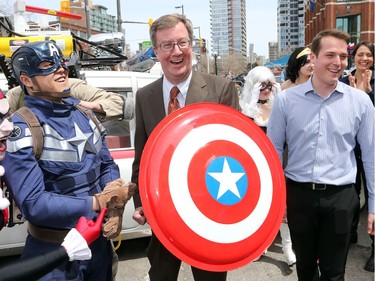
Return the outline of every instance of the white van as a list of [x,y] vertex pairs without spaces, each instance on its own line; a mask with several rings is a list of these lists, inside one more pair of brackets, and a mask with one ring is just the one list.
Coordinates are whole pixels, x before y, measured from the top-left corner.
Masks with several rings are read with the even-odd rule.
[[[81,71],[85,78],[88,84],[109,91],[118,93],[122,95],[134,97],[137,90],[142,87],[158,79],[162,75],[156,74],[122,71]],[[119,166],[121,176],[127,183],[131,178],[132,164],[134,157],[134,150],[133,145],[135,125],[133,119],[129,122],[121,120],[115,120],[102,123],[107,128],[109,128],[108,133],[111,143],[124,144],[122,147],[110,148],[111,155]],[[16,224],[11,227],[4,227],[0,232],[0,256],[7,256],[21,253],[27,234],[27,221],[26,223]],[[130,239],[143,237],[152,235],[148,224],[141,226],[131,218],[135,207],[131,199],[127,204],[124,211],[121,238],[125,240]],[[3,74],[4,73],[0,73],[0,88],[5,94],[8,89],[7,82]],[[128,141],[124,142],[121,141],[122,136],[120,130],[115,128],[127,128],[129,136],[127,136]]]

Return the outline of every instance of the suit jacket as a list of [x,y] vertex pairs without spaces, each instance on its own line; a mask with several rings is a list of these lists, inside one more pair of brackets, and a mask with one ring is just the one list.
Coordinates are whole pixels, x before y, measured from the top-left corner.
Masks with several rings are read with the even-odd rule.
[[[166,117],[166,111],[164,106],[162,86],[163,84],[163,76],[161,78],[146,86],[138,90],[136,96],[136,119],[135,142],[135,157],[132,169],[132,182],[138,185],[138,178],[140,161],[144,147],[148,138],[154,129],[163,118]],[[191,80],[186,98],[186,105],[202,102],[211,102],[228,105],[240,111],[239,101],[239,97],[232,81],[216,76],[193,71]],[[133,196],[135,207],[142,206],[138,190],[138,188]]]

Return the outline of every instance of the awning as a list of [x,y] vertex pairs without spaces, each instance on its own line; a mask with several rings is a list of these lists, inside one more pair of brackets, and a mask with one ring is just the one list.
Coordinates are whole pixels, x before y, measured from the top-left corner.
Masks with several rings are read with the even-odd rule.
[[275,60],[269,61],[263,66],[270,67],[284,67],[286,66],[289,59],[290,55],[287,55],[285,56]]

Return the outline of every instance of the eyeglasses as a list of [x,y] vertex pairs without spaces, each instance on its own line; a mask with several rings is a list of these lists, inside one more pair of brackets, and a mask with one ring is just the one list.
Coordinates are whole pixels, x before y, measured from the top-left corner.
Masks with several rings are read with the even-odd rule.
[[165,52],[169,52],[174,50],[175,45],[177,45],[178,46],[180,50],[184,50],[189,48],[190,46],[190,40],[189,40],[185,38],[183,39],[178,40],[180,41],[174,42],[168,41],[162,42],[159,46],[161,50],[161,51]]
[[270,89],[268,90],[272,91],[273,85],[273,84],[269,82],[270,83],[266,83],[264,82],[261,84],[260,91],[265,91],[263,90]]

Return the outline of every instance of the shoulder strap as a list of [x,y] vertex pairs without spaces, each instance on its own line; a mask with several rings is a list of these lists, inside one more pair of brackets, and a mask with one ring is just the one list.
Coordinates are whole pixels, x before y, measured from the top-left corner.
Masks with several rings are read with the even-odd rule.
[[76,104],[76,108],[84,114],[91,120],[92,120],[100,133],[102,132],[102,129],[99,121],[96,117],[92,112],[92,111],[87,108],[83,106],[78,104],[77,106]]
[[30,129],[32,137],[33,142],[34,156],[38,161],[42,153],[44,146],[44,135],[43,130],[39,122],[39,121],[35,115],[29,108],[25,107],[21,107],[14,113],[20,116],[28,125]]
[[[28,108],[23,106],[13,113],[19,115],[28,125],[30,129],[32,137],[33,142],[34,156],[38,161],[43,151],[44,145],[44,133],[39,121],[33,112]],[[77,109],[79,110],[91,119],[94,123],[99,131],[102,132],[100,124],[98,120],[90,110],[82,106],[76,105]]]

